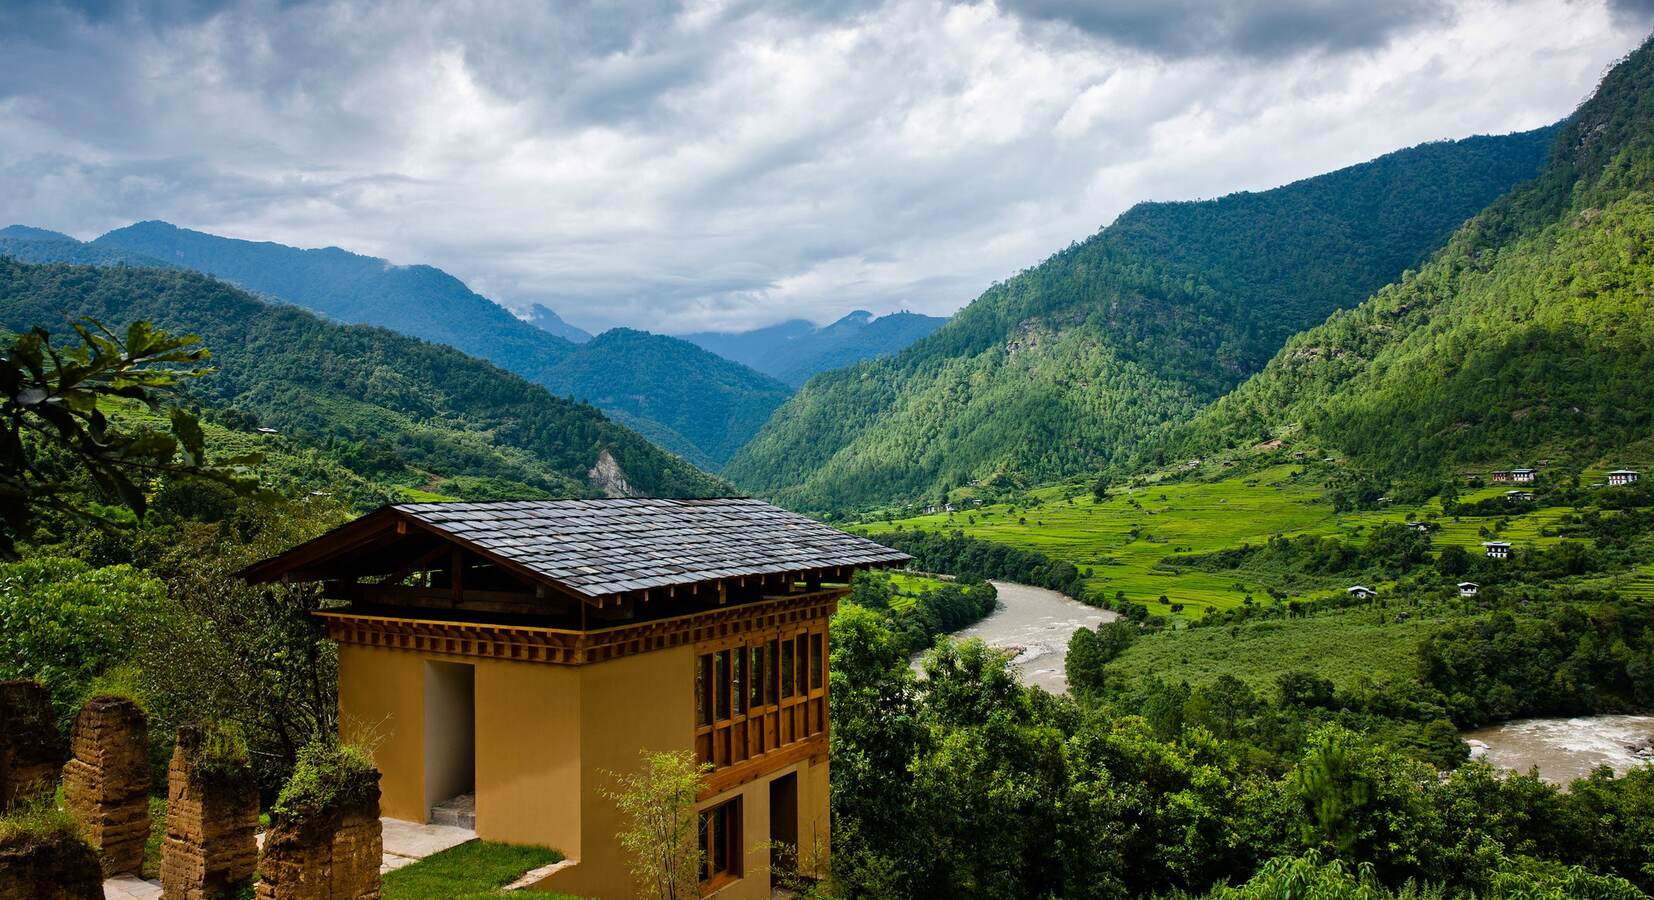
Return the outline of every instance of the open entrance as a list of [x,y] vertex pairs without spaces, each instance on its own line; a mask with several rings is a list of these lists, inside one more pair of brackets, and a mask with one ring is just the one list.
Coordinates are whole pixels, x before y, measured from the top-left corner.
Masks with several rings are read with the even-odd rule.
[[793,874],[797,869],[798,827],[798,787],[796,772],[777,777],[769,783],[770,805],[770,838],[772,850],[771,868],[775,874]]
[[424,788],[430,823],[475,828],[475,674],[472,665],[432,661],[425,664],[424,725]]

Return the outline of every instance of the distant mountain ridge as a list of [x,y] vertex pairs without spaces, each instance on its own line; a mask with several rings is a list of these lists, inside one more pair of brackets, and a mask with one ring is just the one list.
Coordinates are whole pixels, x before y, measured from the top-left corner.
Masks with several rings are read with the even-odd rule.
[[519,313],[522,320],[544,331],[574,343],[583,343],[591,340],[592,334],[565,321],[553,310],[540,303],[533,303],[525,312]]
[[1344,451],[1359,466],[1382,477],[1441,479],[1458,467],[1532,465],[1542,457],[1556,464],[1622,466],[1628,453],[1654,463],[1654,241],[1654,40],[1621,61],[1559,130],[1544,172],[1467,222],[1435,258],[1358,305],[1289,340],[1263,370],[1170,436],[1156,453],[1190,453],[1251,443],[1267,432]]
[[898,352],[944,325],[946,317],[934,317],[904,311],[877,317],[865,310],[857,310],[824,327],[798,318],[747,332],[700,332],[679,336],[719,355],[740,362],[798,388],[815,374]]
[[969,481],[1000,477],[1028,485],[1128,461],[1169,423],[1183,421],[1264,366],[1289,336],[1363,300],[1435,250],[1461,223],[1514,185],[1538,173],[1555,127],[1519,134],[1426,144],[1269,191],[1237,194],[1212,201],[1138,204],[1109,227],[990,289],[929,336],[890,357],[823,374],[794,396],[723,470],[742,487],[805,509],[839,509],[941,492]]
[[[792,391],[785,384],[675,338],[655,335],[648,341],[632,338],[597,343],[538,303],[533,321],[524,321],[444,271],[427,265],[400,266],[333,247],[309,250],[273,243],[231,239],[150,220],[114,230],[86,244],[57,233],[17,225],[0,235],[0,253],[26,261],[166,266],[191,269],[219,277],[253,292],[296,305],[341,322],[374,325],[449,346],[506,368],[565,397],[591,399],[665,447],[703,467],[719,468]],[[658,364],[662,358],[677,362],[671,371]],[[639,381],[639,372],[650,373],[653,383]]]
[[214,278],[187,270],[105,265],[31,264],[0,258],[0,325],[17,332],[37,325],[59,334],[75,319],[88,315],[116,328],[141,318],[173,332],[198,334],[212,354],[214,373],[187,386],[209,408],[250,412],[261,423],[321,447],[366,478],[399,481],[417,490],[463,496],[601,496],[607,487],[623,482],[639,493],[693,496],[729,493],[729,485],[608,420],[594,407],[562,399],[514,374],[450,348],[375,327],[332,323],[293,305],[267,302]]

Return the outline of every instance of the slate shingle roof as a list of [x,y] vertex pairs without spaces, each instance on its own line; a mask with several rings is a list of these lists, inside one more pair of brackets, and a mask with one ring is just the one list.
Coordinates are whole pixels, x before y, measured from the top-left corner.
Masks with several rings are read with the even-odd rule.
[[395,505],[394,510],[588,596],[736,577],[827,568],[898,564],[909,560],[907,555],[757,500],[738,498],[698,499],[619,499],[419,503]]

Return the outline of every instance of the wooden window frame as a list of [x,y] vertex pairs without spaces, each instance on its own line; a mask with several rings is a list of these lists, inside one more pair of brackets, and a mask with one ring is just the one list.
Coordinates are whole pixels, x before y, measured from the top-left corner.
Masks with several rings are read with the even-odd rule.
[[[712,765],[715,771],[755,760],[826,733],[829,689],[827,620],[823,618],[696,645],[693,691],[697,710],[694,744],[698,760]],[[737,686],[744,694],[745,703],[733,701]],[[783,671],[782,656],[791,655],[792,665]],[[780,684],[783,675],[791,675],[791,685]],[[744,666],[733,662],[744,654]],[[720,699],[726,697],[732,700],[727,707]],[[752,703],[755,694],[764,702]]]
[[[698,835],[702,860],[700,870],[701,892],[705,894],[721,888],[743,877],[744,866],[742,797],[738,796],[699,811],[698,820]],[[723,869],[714,869],[719,843],[722,844],[726,865]],[[712,824],[722,819],[722,834]]]

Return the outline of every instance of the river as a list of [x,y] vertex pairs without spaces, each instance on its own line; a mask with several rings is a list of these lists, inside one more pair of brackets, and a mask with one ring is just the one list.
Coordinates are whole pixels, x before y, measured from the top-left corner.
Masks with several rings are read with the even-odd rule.
[[1595,767],[1606,764],[1620,774],[1637,765],[1654,761],[1648,756],[1640,755],[1634,748],[1648,748],[1654,741],[1654,716],[1620,715],[1603,715],[1562,719],[1533,719],[1512,721],[1464,733],[1462,737],[1471,744],[1473,756],[1484,760],[1497,768],[1525,772],[1536,765],[1543,780],[1562,785],[1589,775]]
[[1052,590],[1003,581],[992,581],[998,593],[996,608],[982,620],[950,635],[957,639],[978,637],[991,647],[1016,652],[1014,658],[1024,684],[1039,687],[1053,693],[1064,693],[1067,687],[1064,664],[1068,642],[1075,630],[1118,619],[1120,614],[1088,606]]

